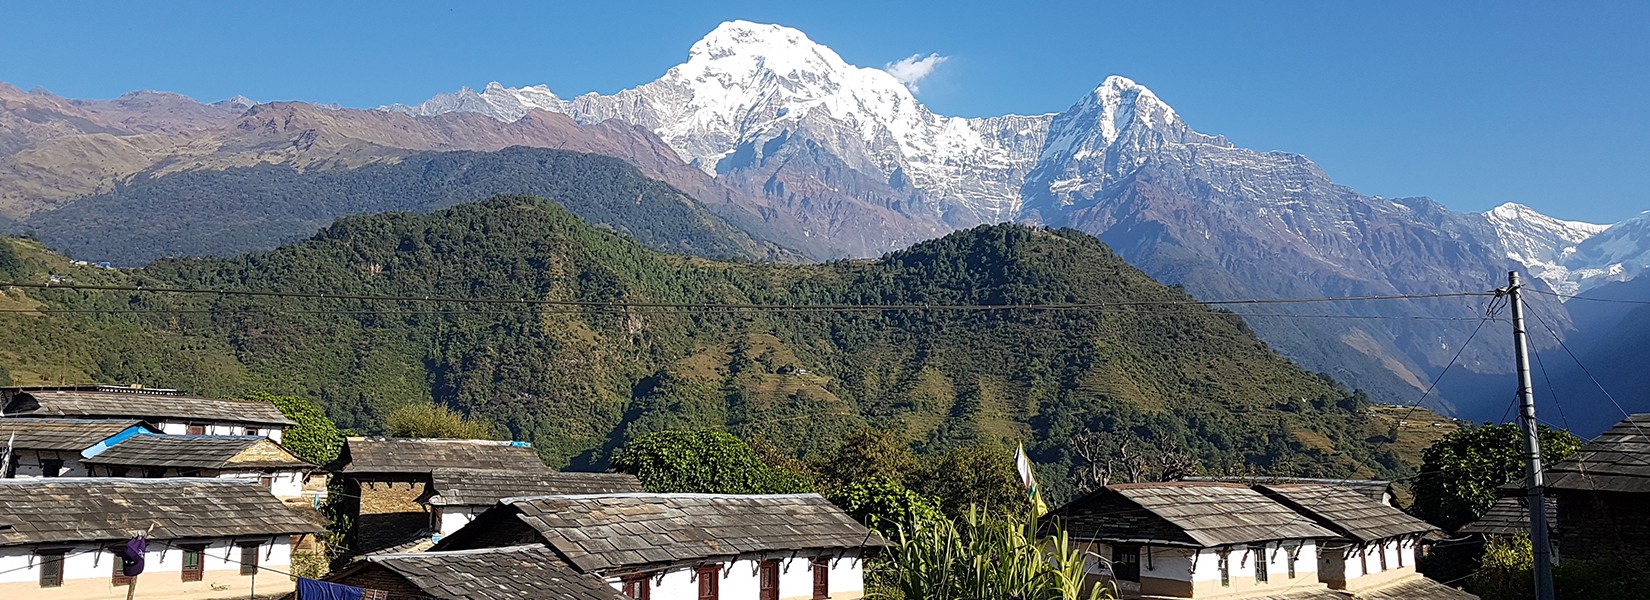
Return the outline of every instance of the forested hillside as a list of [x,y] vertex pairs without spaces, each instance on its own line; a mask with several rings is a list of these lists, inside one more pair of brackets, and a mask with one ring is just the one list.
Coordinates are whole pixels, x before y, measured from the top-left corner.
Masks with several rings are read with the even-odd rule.
[[[203,295],[10,288],[1,302],[0,365],[14,384],[77,381],[138,382],[222,395],[257,390],[319,398],[340,425],[371,433],[392,407],[433,399],[502,424],[519,439],[531,440],[553,464],[602,464],[616,445],[641,433],[674,428],[721,428],[804,457],[828,449],[844,435],[866,425],[896,430],[923,453],[975,442],[1024,440],[1058,496],[1072,462],[1065,444],[1082,429],[1133,431],[1156,444],[1184,446],[1211,469],[1252,468],[1286,474],[1329,476],[1388,471],[1396,465],[1391,452],[1365,443],[1363,399],[1321,376],[1302,371],[1269,349],[1235,316],[1190,304],[1024,311],[877,310],[851,311],[651,307],[582,307]],[[552,202],[513,195],[421,215],[398,213],[344,219],[306,241],[231,259],[163,260],[136,272],[74,267],[30,241],[14,239],[0,262],[0,280],[40,282],[57,273],[87,283],[356,295],[483,297],[630,303],[834,305],[933,305],[1184,302],[1188,296],[1150,280],[1085,233],[1007,225],[977,227],[873,260],[805,266],[723,262],[659,253],[621,235],[588,225]]]
[[342,216],[398,211],[425,212],[506,193],[523,193],[550,199],[589,222],[629,234],[650,247],[667,251],[728,259],[785,260],[796,255],[770,243],[759,242],[670,185],[648,177],[618,158],[539,148],[514,147],[494,152],[426,152],[352,169],[301,168],[281,163],[136,177],[107,193],[91,196],[10,226],[13,231],[22,228],[76,258],[131,267],[169,256],[222,256],[269,248],[310,235]]

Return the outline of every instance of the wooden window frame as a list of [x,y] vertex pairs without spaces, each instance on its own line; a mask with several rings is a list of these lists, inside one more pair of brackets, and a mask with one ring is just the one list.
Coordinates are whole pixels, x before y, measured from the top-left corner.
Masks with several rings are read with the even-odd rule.
[[816,557],[810,560],[810,566],[812,573],[812,600],[828,600],[830,596],[830,557]]
[[719,581],[721,569],[721,564],[696,567],[699,600],[719,600]]
[[123,575],[123,558],[122,553],[119,548],[111,547],[107,550],[112,558],[112,570],[110,582],[113,587],[128,587],[132,582],[132,577]]
[[243,430],[243,435],[248,436],[259,436],[259,429],[255,427],[245,427]]
[[1219,574],[1219,578],[1221,587],[1230,587],[1230,576],[1229,553],[1223,552],[1217,556],[1217,570]]
[[206,435],[207,426],[203,424],[192,424],[186,424],[186,435]]
[[1251,546],[1250,551],[1255,555],[1254,568],[1254,575],[1256,584],[1269,582],[1269,564],[1266,545],[1260,546]]
[[651,574],[644,573],[642,574],[635,574],[622,577],[621,590],[624,595],[634,600],[650,600],[651,582]]
[[41,458],[41,470],[43,478],[57,478],[61,477],[66,461],[58,458],[49,459]]
[[239,574],[242,576],[250,576],[255,574],[259,569],[259,562],[258,553],[261,547],[260,543],[243,543],[236,546],[241,550],[240,557],[240,565]]
[[[181,582],[198,582],[203,580],[207,546],[203,544],[184,544],[179,546],[183,552],[180,560],[181,570]],[[192,555],[195,562],[194,568],[190,568],[189,561]]]
[[39,588],[54,588],[61,587],[64,581],[66,557],[68,550],[43,550],[35,552],[35,556],[39,561]]
[[758,576],[759,600],[780,600],[780,561],[776,559],[760,561]]
[[[1142,547],[1134,544],[1118,544],[1112,546],[1110,569],[1114,579],[1139,583],[1140,578],[1140,560]],[[1133,565],[1123,569],[1119,569],[1119,564]]]

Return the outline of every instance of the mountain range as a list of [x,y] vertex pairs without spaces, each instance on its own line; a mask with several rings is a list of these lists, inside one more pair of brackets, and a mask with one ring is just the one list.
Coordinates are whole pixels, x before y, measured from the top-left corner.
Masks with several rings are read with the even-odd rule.
[[[1060,113],[973,118],[938,116],[883,70],[857,67],[795,29],[732,20],[690,47],[687,60],[656,80],[610,95],[589,94],[563,99],[545,86],[464,89],[419,103],[360,110],[296,103],[252,104],[241,99],[205,105],[171,94],[140,92],[109,101],[68,100],[0,85],[0,227],[32,234],[79,257],[136,265],[167,254],[230,254],[303,237],[332,217],[384,210],[431,210],[509,190],[520,169],[490,167],[500,149],[518,145],[606,154],[674,187],[704,211],[692,220],[749,237],[736,257],[761,261],[873,257],[960,229],[1004,222],[1072,228],[1095,235],[1145,272],[1205,300],[1479,292],[1503,286],[1507,270],[1525,271],[1538,289],[1571,295],[1636,277],[1650,261],[1650,215],[1607,226],[1557,220],[1512,203],[1484,213],[1456,212],[1428,198],[1382,198],[1341,186],[1303,155],[1245,149],[1195,129],[1149,88],[1123,77],[1112,76]],[[1489,302],[1482,298],[1445,298],[1240,310],[1262,337],[1293,359],[1391,402],[1415,402],[1447,363],[1472,377],[1504,374],[1511,362],[1503,331],[1462,349]],[[440,168],[404,168],[394,177],[420,192],[368,202],[341,192],[251,199],[230,183],[252,169],[280,167],[291,177],[331,178],[326,190],[348,190],[394,166],[413,163]],[[1456,388],[1427,401],[1473,419],[1494,419],[1509,390]],[[1569,307],[1551,295],[1528,299],[1564,335],[1577,336]],[[110,224],[154,222],[154,199],[169,198],[166,236],[144,227],[106,235]],[[593,222],[639,235],[648,229],[624,223],[641,211],[596,213],[568,207]],[[696,246],[637,235],[657,248],[706,253]],[[456,150],[484,153],[457,161],[422,157]],[[491,173],[504,183],[473,184]]]

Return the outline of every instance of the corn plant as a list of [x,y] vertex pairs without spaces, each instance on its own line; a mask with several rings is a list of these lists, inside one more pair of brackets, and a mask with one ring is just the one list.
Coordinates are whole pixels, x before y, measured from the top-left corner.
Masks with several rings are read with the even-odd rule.
[[1100,585],[1084,591],[1085,553],[1073,547],[1064,531],[1040,537],[1035,517],[1003,518],[989,515],[986,511],[971,507],[960,519],[936,518],[915,518],[898,528],[895,536],[897,545],[874,564],[873,583],[866,597],[873,600],[1092,600],[1113,597],[1109,590]]

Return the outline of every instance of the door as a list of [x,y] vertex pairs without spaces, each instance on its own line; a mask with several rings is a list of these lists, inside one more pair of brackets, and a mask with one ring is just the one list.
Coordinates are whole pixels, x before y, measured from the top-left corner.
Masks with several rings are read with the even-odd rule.
[[1140,578],[1139,564],[1140,558],[1140,545],[1115,545],[1112,552],[1111,567],[1115,579],[1124,581],[1139,582]]

